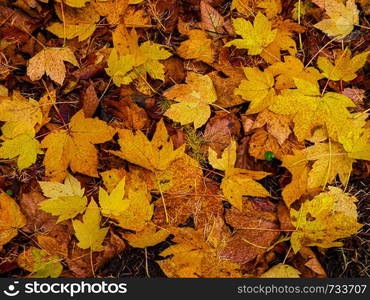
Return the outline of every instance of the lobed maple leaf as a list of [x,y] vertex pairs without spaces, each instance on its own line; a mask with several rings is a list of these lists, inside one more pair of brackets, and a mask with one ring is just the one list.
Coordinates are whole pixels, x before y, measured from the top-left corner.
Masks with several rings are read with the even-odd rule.
[[243,68],[245,76],[247,77],[247,80],[242,80],[238,88],[234,90],[234,94],[242,96],[242,98],[251,102],[246,113],[249,114],[254,114],[260,112],[274,103],[275,99],[274,80],[272,73],[266,70],[262,71],[255,67],[247,67]]
[[0,158],[11,159],[17,158],[17,165],[19,170],[27,168],[36,162],[37,156],[38,154],[42,154],[43,152],[40,147],[39,141],[35,138],[35,134],[34,130],[30,130],[30,131],[16,136],[12,138],[8,138],[4,135],[0,137],[4,141],[1,143],[0,154]]
[[55,22],[48,26],[46,29],[60,38],[72,39],[78,36],[78,40],[81,41],[85,40],[92,35],[96,28],[96,24],[99,20],[99,16],[96,12],[92,6],[89,6],[78,9],[73,9],[67,6],[62,10],[60,5],[55,5],[55,11],[58,17],[62,22]]
[[317,28],[323,31],[329,36],[339,38],[343,38],[352,32],[355,24],[356,26],[359,22],[359,12],[356,5],[355,0],[347,0],[346,5],[340,2],[333,0],[313,0],[312,2],[319,6],[320,8],[325,9],[326,14],[329,16],[329,19],[325,19],[314,25]]
[[221,184],[221,188],[225,197],[233,206],[242,211],[242,202],[243,196],[269,197],[270,195],[261,184],[254,180],[259,180],[269,175],[269,173],[258,171],[253,171],[235,168],[234,167],[236,159],[236,142],[232,141],[228,147],[224,151],[221,158],[217,158],[217,152],[210,148],[208,149],[210,165],[216,169],[225,171],[225,176],[222,180]]
[[248,55],[256,55],[261,54],[264,48],[268,46],[275,38],[277,30],[271,30],[271,23],[262,13],[258,13],[254,20],[253,25],[248,21],[242,18],[233,19],[233,25],[236,33],[242,37],[242,39],[236,39],[230,42],[225,45],[227,47],[234,46],[241,49],[248,49]]
[[83,249],[91,249],[91,251],[100,251],[104,250],[102,243],[109,229],[109,227],[100,228],[100,224],[101,220],[100,210],[93,198],[86,209],[86,211],[82,218],[82,221],[78,220],[72,220],[72,224],[75,231],[75,235],[79,241],[77,245]]
[[326,93],[322,96],[319,90],[319,85],[301,79],[294,78],[297,89],[282,90],[281,95],[277,96],[275,103],[268,108],[276,113],[293,116],[294,125],[294,132],[299,141],[310,138],[313,133],[313,129],[320,126],[327,130],[329,137],[338,140],[340,135],[345,131],[346,126],[349,126],[351,115],[347,108],[356,106],[348,97],[341,94],[330,92]]
[[105,190],[100,187],[99,190],[99,203],[101,207],[101,211],[103,215],[108,215],[118,216],[124,212],[129,206],[130,202],[126,199],[124,199],[125,193],[125,177],[121,180],[120,180],[113,190],[108,194]]
[[328,58],[321,56],[319,57],[317,62],[318,66],[321,70],[323,75],[328,79],[336,81],[341,80],[346,81],[350,81],[356,78],[357,76],[356,72],[363,67],[370,52],[370,51],[366,51],[359,54],[351,58],[351,52],[347,47],[343,52],[338,54],[333,65]]
[[123,236],[133,248],[144,248],[154,246],[164,241],[170,234],[169,230],[163,229],[158,229],[153,223],[149,223],[142,231],[138,231],[134,234],[131,233],[123,235]]
[[54,216],[58,216],[57,223],[69,219],[73,218],[79,214],[84,212],[87,204],[87,199],[84,195],[84,189],[82,189],[78,180],[72,176],[73,175],[68,174],[65,179],[63,184],[58,182],[38,181],[44,195],[45,196],[50,199],[42,202],[39,204],[39,208],[44,211],[50,213]]
[[183,125],[193,123],[195,128],[199,128],[206,123],[210,116],[211,110],[209,105],[217,100],[217,95],[210,77],[206,75],[202,75],[194,72],[188,72],[186,79],[186,84],[178,84],[165,91],[163,94],[167,98],[176,100],[178,103],[174,104],[166,111],[164,115]]
[[32,81],[38,80],[45,74],[49,76],[52,80],[61,85],[63,84],[65,78],[66,70],[64,63],[64,61],[68,62],[75,66],[78,66],[78,63],[72,51],[68,47],[60,48],[55,48],[46,48],[42,50],[30,59],[27,69],[27,74]]
[[205,62],[211,64],[214,60],[215,50],[212,43],[212,40],[208,38],[207,33],[201,30],[190,30],[187,34],[189,37],[189,39],[181,43],[177,50],[178,55],[186,59],[197,59]]
[[68,130],[61,129],[50,133],[41,141],[41,148],[47,148],[44,159],[45,171],[46,175],[56,181],[60,181],[64,179],[69,166],[73,172],[79,172],[94,177],[98,177],[97,168],[98,160],[97,151],[93,144],[104,143],[112,138],[116,131],[103,121],[91,118],[85,118],[82,109],[71,118]]
[[280,90],[287,89],[295,87],[294,78],[297,78],[308,81],[314,84],[323,77],[317,69],[312,67],[304,67],[303,63],[297,58],[293,56],[284,56],[284,62],[276,62],[270,66],[265,69],[275,76],[276,76],[275,88]]
[[344,238],[356,233],[363,226],[357,222],[357,212],[355,203],[357,200],[354,196],[350,196],[341,189],[336,187],[329,187],[329,191],[321,193],[312,199],[304,202],[299,210],[291,209],[290,211],[293,225],[296,226],[296,231],[293,232],[291,238],[291,244],[295,254],[304,246],[317,246],[325,248],[334,247],[339,247],[344,243],[335,241],[341,238]]
[[121,148],[120,151],[109,151],[112,153],[132,163],[152,171],[165,170],[172,162],[180,157],[184,154],[184,146],[174,150],[173,143],[168,134],[164,123],[162,119],[157,125],[156,131],[151,141],[140,131],[136,131],[136,133],[126,129],[118,130],[119,138],[118,142]]

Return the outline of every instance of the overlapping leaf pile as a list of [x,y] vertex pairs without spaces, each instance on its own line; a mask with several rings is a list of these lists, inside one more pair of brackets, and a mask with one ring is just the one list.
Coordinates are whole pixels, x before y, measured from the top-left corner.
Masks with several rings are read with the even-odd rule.
[[368,1],[342,0],[285,1],[277,0],[158,0],[100,0],[16,1],[1,1],[0,44],[0,119],[1,123],[0,272],[11,276],[60,277],[108,276],[104,265],[119,254],[122,258],[134,247],[156,252],[153,258],[167,277],[325,277],[326,273],[315,256],[326,248],[342,246],[341,239],[355,234],[364,226],[358,222],[357,200],[350,189],[352,179],[368,176],[370,155],[368,111],[363,89],[370,81],[364,76],[370,48],[366,43],[368,26],[362,21],[369,12]]

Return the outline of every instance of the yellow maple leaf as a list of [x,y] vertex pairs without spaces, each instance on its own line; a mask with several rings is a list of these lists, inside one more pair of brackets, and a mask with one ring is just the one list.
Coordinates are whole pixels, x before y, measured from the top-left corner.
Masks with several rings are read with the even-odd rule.
[[78,37],[78,41],[82,41],[88,38],[92,35],[96,28],[96,24],[99,20],[99,16],[96,12],[92,6],[89,6],[81,8],[73,9],[67,6],[62,10],[60,5],[55,5],[55,11],[58,17],[62,22],[54,22],[46,28],[46,29],[60,38],[72,39]]
[[326,185],[328,183],[332,183],[338,174],[339,178],[343,185],[347,184],[352,170],[352,166],[354,159],[350,158],[340,143],[332,142],[330,143],[318,143],[303,150],[307,160],[315,161],[309,174],[308,181],[308,187],[313,188]]
[[281,13],[282,9],[282,5],[281,0],[263,0],[258,2],[257,7],[260,8],[264,9],[264,11],[266,15],[269,19],[271,19],[277,15]]
[[290,211],[293,225],[296,226],[296,231],[293,232],[291,238],[291,244],[295,254],[304,246],[317,246],[325,248],[342,246],[342,242],[336,242],[337,239],[344,238],[356,233],[363,226],[357,222],[356,198],[345,193],[342,189],[335,187],[329,187],[329,191],[321,193],[311,200],[308,200],[303,203],[299,211],[292,209]]
[[82,249],[86,249],[90,248],[92,252],[93,251],[101,251],[104,249],[102,243],[109,229],[109,227],[100,228],[100,224],[101,220],[100,210],[93,198],[86,209],[86,211],[82,218],[82,221],[78,220],[72,220],[72,224],[75,231],[75,235],[79,241],[77,245]]
[[343,38],[352,32],[355,24],[356,26],[359,22],[359,12],[356,5],[355,0],[347,0],[346,5],[337,1],[333,0],[313,0],[312,2],[319,6],[320,8],[325,9],[326,14],[329,16],[329,19],[324,19],[313,26],[321,30],[331,37]]
[[209,245],[204,239],[204,234],[203,230],[195,230],[192,228],[171,228],[170,230],[175,236],[173,240],[176,244],[169,247],[159,254],[164,257],[171,256],[164,260],[157,261],[161,268],[168,277],[179,278],[230,278],[241,277],[240,265],[231,261],[221,259],[217,254],[217,250]]
[[310,138],[313,133],[313,129],[320,126],[327,130],[329,137],[338,140],[338,137],[347,126],[349,126],[351,115],[346,107],[355,107],[355,104],[347,97],[341,94],[331,92],[325,93],[322,97],[319,89],[319,85],[300,79],[294,78],[297,89],[282,90],[281,95],[277,96],[274,104],[268,108],[274,112],[292,116],[294,123],[294,132],[299,141]]
[[235,168],[234,167],[236,159],[236,142],[232,141],[228,147],[224,151],[221,158],[217,158],[217,153],[211,148],[208,149],[210,165],[216,169],[225,170],[225,175],[221,183],[221,188],[225,197],[233,206],[242,211],[242,202],[243,196],[269,197],[270,195],[261,184],[254,180],[259,180],[269,175],[270,173],[259,171],[253,171]]
[[97,168],[98,160],[97,155],[97,151],[94,146],[94,144],[104,143],[112,138],[116,131],[103,121],[91,118],[85,118],[82,109],[71,118],[68,130],[57,130],[48,134],[41,142],[41,147],[47,149],[44,159],[45,171],[46,175],[56,181],[60,181],[64,179],[68,165],[73,172],[79,172],[86,175],[94,177],[98,177]]
[[213,47],[212,40],[208,38],[207,33],[201,30],[190,30],[187,34],[189,37],[189,39],[181,43],[177,51],[178,55],[186,59],[197,59],[205,62],[211,64],[214,60],[215,51]]
[[0,250],[2,250],[2,246],[6,244],[18,234],[18,229],[19,229],[26,225],[26,218],[22,213],[16,201],[0,189]]
[[117,216],[123,213],[127,209],[129,205],[129,201],[126,199],[124,199],[125,193],[125,177],[119,181],[113,190],[108,194],[105,190],[100,187],[99,190],[99,202],[101,209],[103,215],[110,215]]
[[316,68],[310,67],[305,68],[303,64],[299,59],[294,56],[284,56],[284,62],[276,62],[270,66],[265,69],[271,72],[273,76],[277,76],[276,79],[275,88],[280,90],[287,89],[295,87],[294,78],[298,78],[314,83],[323,78],[324,77],[320,73]]
[[111,193],[113,190],[122,179],[126,176],[126,172],[124,169],[120,168],[121,169],[111,169],[100,173],[98,174],[102,177],[104,185],[109,193]]
[[282,161],[283,162],[282,166],[286,168],[292,175],[292,179],[290,183],[284,187],[282,194],[284,202],[288,207],[302,196],[308,192],[308,181],[309,167],[307,163],[306,157],[302,151],[298,150],[293,150],[293,154],[283,156]]
[[157,225],[156,227],[153,223],[148,223],[148,225],[141,231],[139,231],[134,234],[124,234],[123,236],[128,242],[132,247],[139,248],[144,248],[154,246],[164,241],[168,237],[170,233],[168,230],[164,229],[157,229]]
[[206,75],[202,75],[194,72],[188,72],[186,79],[186,84],[177,84],[164,92],[164,96],[170,99],[173,99],[179,103],[174,104],[166,111],[164,115],[183,125],[193,123],[195,128],[199,128],[206,123],[210,116],[211,110],[209,105],[217,100],[217,95],[212,81],[210,77]]
[[32,81],[38,80],[42,77],[44,73],[49,76],[52,80],[61,85],[62,85],[65,78],[66,70],[64,63],[64,61],[68,62],[74,65],[74,66],[78,66],[78,63],[72,51],[68,47],[60,48],[55,48],[46,48],[42,50],[30,59],[27,69],[27,74]]
[[87,198],[83,196],[84,194],[84,189],[82,189],[78,180],[72,176],[73,175],[68,174],[65,179],[63,184],[58,182],[38,181],[44,195],[50,199],[44,201],[39,204],[40,209],[53,215],[58,217],[57,223],[69,219],[73,218],[79,214],[84,212],[87,204]]
[[55,278],[59,277],[63,270],[63,267],[61,263],[61,259],[57,256],[53,255],[49,253],[45,250],[34,247],[30,247],[19,255],[17,259],[17,262],[20,267],[32,273],[27,277],[36,278],[46,278],[48,277]]
[[120,146],[120,151],[109,151],[112,153],[132,163],[140,166],[152,171],[164,170],[169,166],[171,162],[181,157],[184,153],[184,146],[174,150],[173,143],[168,134],[164,123],[162,119],[157,125],[156,131],[151,141],[140,131],[133,132],[125,129],[118,130],[119,138],[118,142]]
[[271,23],[262,13],[258,13],[254,20],[253,25],[248,21],[242,18],[233,19],[233,25],[236,33],[242,37],[242,39],[236,39],[230,42],[225,45],[227,47],[234,46],[241,49],[248,49],[248,55],[256,55],[261,54],[264,48],[268,46],[275,38],[277,30],[271,30]]
[[[6,97],[0,96],[0,120],[6,122],[2,128],[2,133],[9,138],[14,137],[20,134],[29,132],[33,130],[36,125],[40,125],[42,122],[42,118],[43,118],[39,103],[32,99],[28,99],[24,98],[21,94],[17,92],[13,92],[13,95],[10,97]],[[4,129],[6,132],[5,134]]]
[[273,75],[268,70],[262,71],[255,67],[247,67],[243,69],[247,80],[242,80],[238,88],[234,90],[234,94],[242,96],[242,98],[251,102],[246,113],[249,114],[254,114],[259,112],[263,110],[273,104],[275,100],[274,79]]
[[131,181],[130,186],[127,191],[126,199],[125,200],[129,203],[127,208],[118,216],[110,216],[103,214],[107,217],[112,217],[118,222],[117,225],[125,229],[137,231],[142,231],[150,221],[152,219],[154,211],[154,205],[150,203],[151,199],[151,196],[148,192],[147,187],[145,183],[140,181],[141,179],[138,177]]
[[321,70],[326,78],[336,81],[341,80],[346,81],[350,81],[356,78],[357,76],[356,72],[363,67],[370,52],[370,51],[363,52],[351,58],[351,52],[347,47],[343,52],[338,54],[333,65],[328,58],[321,56],[319,57],[317,62],[318,66]]
[[301,272],[289,265],[281,263],[278,264],[272,267],[260,276],[258,277],[263,278],[300,278],[300,276]]
[[0,138],[4,140],[1,144],[0,153],[0,158],[11,159],[17,158],[17,165],[19,170],[30,167],[36,160],[38,154],[42,154],[43,152],[40,148],[40,142],[35,138],[35,134],[34,130],[30,130],[30,131],[26,133],[20,134],[12,138],[7,138],[5,135]]
[[116,85],[124,84],[128,84],[137,79],[145,80],[147,73],[154,79],[164,80],[164,66],[158,61],[168,59],[172,54],[166,50],[165,50],[163,45],[147,41],[138,46],[138,37],[134,29],[129,32],[127,31],[126,27],[120,24],[113,33],[113,41],[114,47],[108,60],[108,68],[105,69],[110,76],[117,76],[116,81]]
[[344,144],[344,148],[347,152],[349,157],[356,159],[363,160],[370,160],[370,129],[366,128],[358,137],[358,138],[353,140],[353,143],[349,144]]

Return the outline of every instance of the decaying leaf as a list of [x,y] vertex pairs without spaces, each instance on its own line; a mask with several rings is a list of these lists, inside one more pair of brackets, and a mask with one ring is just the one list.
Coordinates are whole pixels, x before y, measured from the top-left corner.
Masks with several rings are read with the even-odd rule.
[[68,62],[75,66],[78,66],[78,63],[71,49],[65,47],[63,48],[45,48],[30,59],[27,70],[27,74],[32,81],[38,80],[45,74],[49,76],[52,80],[61,85],[63,84],[66,74],[66,68],[64,64],[64,61]]
[[356,233],[363,226],[357,222],[357,214],[355,202],[358,200],[354,197],[347,194],[341,189],[336,187],[329,187],[329,191],[321,193],[311,200],[308,200],[303,203],[299,211],[291,208],[292,223],[296,228],[291,237],[291,242],[294,252],[298,252],[302,246],[318,246],[326,248],[333,247],[337,247],[343,244],[335,240],[346,237]]

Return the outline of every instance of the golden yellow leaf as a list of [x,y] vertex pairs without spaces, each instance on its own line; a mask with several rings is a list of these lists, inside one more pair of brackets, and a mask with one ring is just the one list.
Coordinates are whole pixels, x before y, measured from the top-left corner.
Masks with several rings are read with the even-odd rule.
[[242,96],[242,98],[251,102],[246,113],[249,114],[254,114],[259,112],[263,110],[273,104],[275,100],[274,79],[272,73],[266,70],[261,72],[258,68],[247,67],[243,69],[247,80],[242,80],[241,83],[237,89],[235,89],[234,93]]
[[17,165],[19,170],[27,168],[36,162],[37,156],[38,154],[42,154],[43,152],[40,147],[39,141],[35,138],[35,134],[34,130],[29,131],[31,132],[21,134],[16,136],[12,138],[6,138],[6,136],[2,136],[0,138],[4,140],[1,144],[0,153],[0,158],[11,159],[17,158]]
[[74,9],[67,6],[62,9],[60,4],[55,5],[55,11],[58,17],[62,22],[54,22],[46,29],[60,38],[72,39],[78,37],[78,41],[82,41],[88,38],[92,35],[96,28],[96,24],[99,20],[99,16],[91,5],[81,8],[76,8]]
[[112,191],[122,179],[126,176],[126,172],[124,169],[120,168],[121,169],[111,169],[100,173],[98,174],[102,177],[104,185],[109,193],[113,192]]
[[181,43],[179,48],[177,50],[178,55],[186,59],[197,59],[205,62],[211,64],[214,60],[215,51],[213,47],[212,40],[208,38],[207,33],[201,30],[190,30],[187,34],[189,37],[189,39]]
[[2,248],[2,246],[6,244],[18,234],[18,229],[19,229],[26,225],[26,218],[22,213],[16,201],[0,189],[0,251]]
[[281,0],[263,0],[258,2],[257,7],[260,8],[264,9],[264,11],[266,15],[269,19],[271,19],[277,15],[281,13],[282,9],[282,5]]
[[355,107],[355,104],[347,97],[341,94],[331,92],[325,93],[322,97],[318,85],[301,79],[294,78],[297,89],[282,90],[281,95],[277,96],[275,102],[269,109],[276,113],[293,116],[294,125],[294,132],[299,141],[310,138],[313,133],[313,129],[320,126],[327,130],[329,137],[338,140],[338,136],[349,126],[351,115],[346,107]]
[[68,174],[65,179],[63,184],[58,182],[38,181],[44,195],[50,199],[44,201],[39,204],[39,208],[44,211],[50,213],[55,216],[59,216],[57,223],[61,222],[61,221],[73,218],[77,215],[84,212],[87,204],[87,198],[83,196],[84,194],[84,189],[82,189],[78,180],[72,176],[73,175]]
[[66,68],[64,64],[64,61],[68,62],[75,66],[78,66],[78,63],[72,51],[67,47],[61,48],[46,48],[42,50],[30,59],[27,69],[27,74],[32,81],[38,80],[45,74],[49,76],[52,80],[61,85],[63,84],[65,77],[66,72]]
[[26,100],[21,94],[17,92],[13,92],[12,97],[6,97],[0,96],[0,120],[6,122],[2,129],[3,134],[9,138],[14,137],[20,134],[25,133],[32,131],[36,125],[40,125],[42,122],[42,118],[43,118],[39,103],[32,99]]
[[124,199],[125,193],[125,177],[120,180],[113,190],[108,194],[105,190],[100,187],[99,190],[99,203],[101,207],[102,214],[108,216],[110,215],[117,216],[121,214],[129,207],[129,203],[128,199]]
[[271,268],[260,276],[258,277],[263,278],[300,278],[300,276],[301,272],[289,265],[281,263],[279,263]]
[[363,52],[351,58],[351,52],[347,47],[343,52],[338,54],[333,65],[328,58],[321,56],[319,57],[317,62],[318,66],[322,71],[324,76],[329,79],[336,81],[341,80],[346,81],[350,81],[356,78],[357,76],[356,72],[363,67],[370,52],[370,51]]
[[217,153],[211,148],[208,149],[209,153],[209,163],[215,168],[225,171],[225,175],[221,183],[221,188],[226,199],[228,201],[234,206],[240,210],[242,210],[242,202],[243,196],[269,197],[270,195],[261,184],[255,181],[266,177],[269,173],[258,171],[253,171],[235,168],[234,165],[236,158],[236,142],[232,141],[231,143],[224,151],[221,158],[217,158]]
[[342,242],[335,242],[339,239],[348,237],[356,233],[363,226],[357,222],[357,214],[355,202],[358,200],[354,197],[347,194],[341,189],[336,187],[329,187],[329,191],[321,193],[311,200],[308,200],[303,203],[299,211],[292,209],[290,210],[293,225],[296,226],[296,231],[293,232],[291,238],[291,244],[295,254],[304,246],[317,246],[325,248],[342,246]]
[[277,30],[271,30],[271,23],[262,13],[258,13],[254,20],[253,25],[248,21],[242,18],[233,19],[233,25],[236,33],[242,37],[242,39],[236,39],[226,44],[225,46],[228,47],[233,45],[237,48],[244,49],[248,49],[248,55],[257,55],[261,53],[265,47],[267,47],[275,38]]
[[310,82],[314,84],[323,77],[317,69],[310,67],[305,68],[302,62],[297,58],[293,56],[284,56],[284,62],[276,62],[266,69],[274,75],[272,76],[277,76],[276,79],[275,88],[281,90],[295,87],[294,78],[302,79]]
[[307,148],[303,151],[307,160],[314,161],[312,169],[309,173],[308,182],[308,187],[313,188],[326,185],[333,182],[338,174],[339,178],[343,185],[347,184],[352,170],[352,166],[354,159],[350,158],[347,153],[339,143],[332,142],[330,143],[317,143],[314,145]]
[[331,37],[343,38],[352,32],[355,24],[356,26],[359,22],[359,12],[356,5],[355,0],[347,0],[346,5],[337,1],[333,0],[313,0],[312,2],[319,6],[320,8],[325,9],[325,13],[330,17],[327,20],[326,18],[313,26],[321,30]]
[[124,234],[123,236],[128,242],[132,247],[139,248],[144,248],[154,246],[164,241],[168,237],[170,233],[169,231],[164,229],[160,229],[152,223],[148,223],[148,225],[141,231],[139,231],[134,234]]
[[107,217],[111,217],[115,219],[118,223],[117,225],[125,229],[137,231],[142,231],[152,218],[154,210],[154,206],[150,202],[151,196],[148,192],[147,187],[145,183],[140,181],[141,179],[138,177],[133,180],[132,181],[126,193],[125,200],[129,202],[128,208],[122,212],[119,216],[115,216],[105,215]]
[[64,179],[68,166],[70,167],[73,172],[79,172],[86,175],[94,177],[98,177],[97,169],[98,159],[96,150],[94,144],[104,143],[112,138],[116,131],[103,121],[91,118],[85,118],[82,109],[71,118],[68,130],[57,130],[48,134],[41,143],[41,147],[47,149],[44,159],[45,171],[46,175],[56,181],[60,181]]
[[152,140],[150,142],[148,139],[141,131],[137,131],[134,133],[130,130],[123,129],[118,131],[119,135],[119,139],[118,142],[121,148],[120,151],[109,151],[112,153],[132,163],[140,166],[152,171],[159,170],[164,170],[169,166],[171,162],[181,157],[184,153],[184,146],[174,150],[173,143],[168,134],[164,123],[162,119],[157,125],[157,128]]
[[79,220],[72,220],[73,227],[75,231],[76,236],[79,241],[77,245],[83,249],[91,249],[91,251],[101,251],[104,249],[102,243],[108,231],[109,227],[100,228],[100,224],[101,220],[100,210],[95,201],[92,199],[89,204],[87,208],[85,213],[82,218],[82,222]]
[[210,116],[211,112],[209,105],[217,100],[217,95],[210,77],[193,72],[188,72],[186,80],[186,84],[177,84],[164,92],[164,96],[170,99],[173,99],[179,103],[174,104],[166,111],[164,115],[177,122],[179,122],[183,125],[193,123],[195,128],[199,128],[206,123]]
[[288,169],[288,170],[292,175],[292,179],[290,183],[284,187],[282,194],[283,199],[287,207],[290,207],[291,204],[297,200],[303,195],[307,193],[308,189],[308,176],[309,170],[308,163],[306,157],[302,151],[298,150],[293,150],[293,155],[287,155],[283,156],[282,161],[283,162],[282,166]]
[[161,268],[168,277],[179,278],[226,278],[241,277],[240,265],[227,260],[223,260],[218,257],[215,249],[205,242],[204,238],[204,234],[202,230],[197,231],[191,228],[171,228],[171,233],[175,235],[173,241],[178,244],[171,246],[160,253],[162,257],[173,255],[173,256],[164,260],[157,261]]

